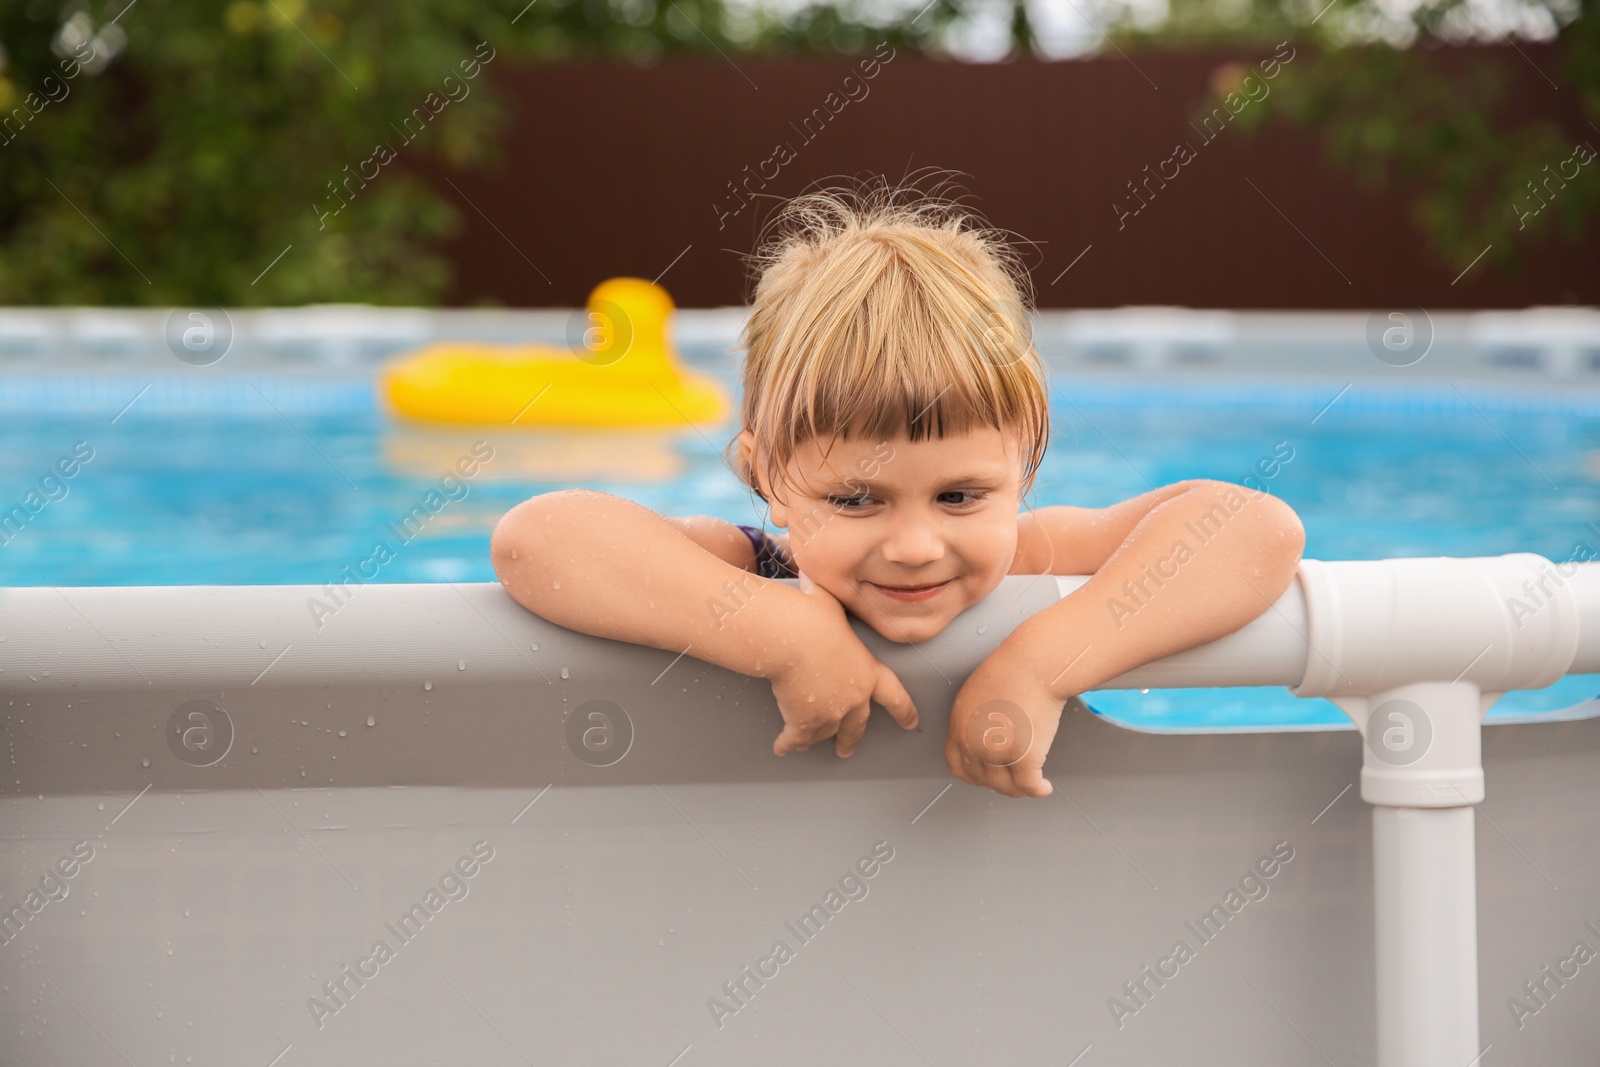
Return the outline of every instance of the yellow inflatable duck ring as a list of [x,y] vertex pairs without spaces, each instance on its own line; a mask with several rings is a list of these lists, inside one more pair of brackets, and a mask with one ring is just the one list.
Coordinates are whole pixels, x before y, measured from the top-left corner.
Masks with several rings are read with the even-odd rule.
[[714,377],[685,369],[667,344],[666,327],[675,306],[664,288],[642,279],[622,277],[607,280],[593,290],[587,303],[587,325],[578,348],[564,349],[543,345],[513,345],[459,342],[433,344],[400,357],[383,369],[381,386],[393,411],[412,418],[438,422],[529,426],[673,426],[721,421],[731,407],[726,389]]

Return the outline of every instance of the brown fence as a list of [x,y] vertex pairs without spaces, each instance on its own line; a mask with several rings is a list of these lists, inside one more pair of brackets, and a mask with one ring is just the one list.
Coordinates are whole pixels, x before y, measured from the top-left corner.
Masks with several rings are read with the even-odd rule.
[[[906,54],[795,60],[742,57],[677,61],[652,67],[578,62],[502,71],[497,81],[515,106],[499,169],[438,185],[461,208],[467,225],[450,248],[459,275],[451,304],[579,306],[595,282],[620,273],[661,279],[683,307],[745,303],[749,292],[740,255],[750,251],[760,223],[778,201],[830,176],[883,174],[893,179],[928,165],[959,171],[967,203],[1023,240],[1040,307],[1096,307],[1149,303],[1228,308],[1514,307],[1540,303],[1600,303],[1600,226],[1582,244],[1528,241],[1520,274],[1503,274],[1482,263],[1454,282],[1460,268],[1431,258],[1399,194],[1368,195],[1346,172],[1329,166],[1313,133],[1282,129],[1262,134],[1221,126],[1196,129],[1189,122],[1217,65],[1230,59],[1258,64],[1272,52],[1157,52],[1079,61],[978,65],[932,61]],[[1522,46],[1531,61],[1510,67],[1520,111],[1581,126],[1574,93],[1553,89],[1532,66],[1559,71],[1552,49]],[[1506,241],[1529,239],[1508,225]]]

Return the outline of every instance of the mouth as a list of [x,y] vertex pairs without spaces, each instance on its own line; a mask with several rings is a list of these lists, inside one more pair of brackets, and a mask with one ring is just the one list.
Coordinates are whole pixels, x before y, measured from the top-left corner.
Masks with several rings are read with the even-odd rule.
[[904,602],[914,602],[930,599],[950,585],[954,579],[949,579],[941,583],[919,586],[889,586],[870,582],[866,583],[887,597]]

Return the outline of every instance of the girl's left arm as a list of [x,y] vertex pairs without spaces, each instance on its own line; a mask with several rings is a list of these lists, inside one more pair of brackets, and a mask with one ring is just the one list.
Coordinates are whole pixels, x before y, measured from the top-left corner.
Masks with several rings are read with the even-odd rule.
[[1304,545],[1304,530],[1294,510],[1271,494],[1220,481],[1194,480],[1168,486],[1104,509],[1045,508],[1019,534],[1018,559],[1012,573],[1093,574],[1071,594],[1021,623],[971,675],[956,698],[946,748],[947,764],[957,777],[1014,796],[1047,796],[1051,788],[1041,770],[1065,700],[1141,665],[1233,633],[1269,609],[1293,581]]
[[1094,575],[1117,549],[1125,543],[1148,514],[1159,505],[1174,498],[1207,487],[1234,488],[1245,494],[1255,495],[1246,488],[1208,480],[1187,480],[1162,487],[1104,508],[1055,505],[1021,513],[1018,519],[1018,547],[1010,574]]

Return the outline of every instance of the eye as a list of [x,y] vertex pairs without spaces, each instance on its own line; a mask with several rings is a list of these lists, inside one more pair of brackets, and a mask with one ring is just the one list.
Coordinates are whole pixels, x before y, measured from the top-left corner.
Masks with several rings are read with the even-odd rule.
[[829,495],[826,499],[830,505],[842,511],[858,510],[867,506],[873,501],[869,495],[862,494],[857,496],[845,497]]
[[[986,491],[960,490],[952,490],[940,494],[942,500],[957,507],[964,508],[972,507],[986,499],[990,494]],[[944,499],[951,497],[966,497],[966,500],[949,501]]]

